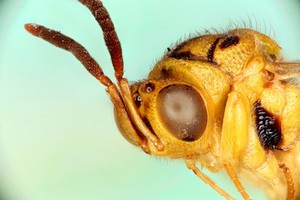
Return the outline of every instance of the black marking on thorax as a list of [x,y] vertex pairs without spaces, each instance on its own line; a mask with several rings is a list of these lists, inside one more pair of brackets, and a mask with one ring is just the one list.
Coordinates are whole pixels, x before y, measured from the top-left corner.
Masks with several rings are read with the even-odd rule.
[[237,45],[239,43],[240,39],[238,36],[229,36],[225,38],[223,42],[218,46],[222,49],[223,49],[227,48],[233,45]]
[[217,38],[211,45],[207,53],[207,60],[212,63],[215,61],[213,61],[214,57],[214,53],[218,43],[220,39],[221,38]]
[[259,100],[254,103],[254,111],[256,123],[256,128],[259,139],[261,144],[265,150],[272,150],[276,149],[281,139],[281,127],[279,119],[275,116],[262,107],[260,100]]
[[[185,51],[179,52],[179,51],[186,43],[186,42],[180,45],[174,50],[172,52],[169,48],[168,51],[170,52],[168,56],[169,57],[177,59],[187,60],[200,61],[204,61],[209,62],[215,64],[218,62],[214,61],[214,54],[217,47],[218,47],[222,50],[239,43],[240,39],[238,36],[234,36],[230,35],[231,36],[221,36],[215,39],[215,40],[210,46],[207,52],[206,57],[198,56],[194,54],[189,51]],[[218,45],[221,39],[223,40],[219,46]]]
[[207,53],[207,58],[209,62],[214,63],[215,63],[214,58],[214,53],[220,40],[224,38],[224,39],[218,47],[222,50],[227,48],[233,45],[237,45],[239,43],[240,39],[238,36],[227,36],[223,37],[220,37],[215,40],[211,45]]
[[169,55],[169,57],[177,59],[187,60],[200,61],[206,61],[203,57],[192,54],[190,51],[178,52],[175,51],[173,52]]

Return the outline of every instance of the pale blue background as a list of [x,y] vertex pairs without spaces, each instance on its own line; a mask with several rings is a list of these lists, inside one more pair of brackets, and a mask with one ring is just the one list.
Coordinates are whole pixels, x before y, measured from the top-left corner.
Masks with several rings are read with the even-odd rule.
[[[1,0],[0,5],[0,185],[0,189],[7,200],[78,200],[129,199],[159,200],[172,199],[176,200],[187,199],[220,199],[219,195],[195,177],[192,172],[188,171],[182,162],[150,157],[126,142],[118,132],[113,119],[112,106],[103,87],[92,77],[87,72],[72,55],[26,33],[22,25],[27,22],[36,22],[61,31],[82,43],[98,61],[109,76],[114,75],[99,27],[88,10],[75,0]],[[145,78],[152,66],[162,55],[168,46],[191,33],[201,32],[205,28],[225,29],[234,22],[242,26],[242,22],[274,37],[282,47],[287,58],[291,60],[300,59],[300,2],[295,0],[265,0],[249,1],[229,0],[225,1],[217,0],[156,0],[103,0],[114,22],[123,48],[125,64],[125,76],[131,81]],[[211,175],[219,184],[236,197],[240,198],[231,182],[218,173]],[[249,193],[256,199],[263,199],[261,191],[253,189]]]

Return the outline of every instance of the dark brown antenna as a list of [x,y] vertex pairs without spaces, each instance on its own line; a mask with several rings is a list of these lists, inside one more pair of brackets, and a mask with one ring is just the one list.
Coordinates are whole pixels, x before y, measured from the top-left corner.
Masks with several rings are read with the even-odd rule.
[[105,42],[110,54],[113,65],[115,72],[115,77],[116,77],[118,81],[123,78],[123,61],[121,45],[117,35],[112,21],[109,15],[109,14],[101,1],[89,0],[79,0],[82,4],[89,8],[89,9],[102,29]]
[[53,30],[50,29],[40,25],[34,24],[25,24],[25,29],[30,33],[35,36],[39,37],[45,40],[58,47],[66,50],[72,53],[84,66],[90,73],[104,85],[108,87],[112,84],[112,82],[103,72],[101,68],[98,63],[94,60],[87,50],[80,44],[71,38],[57,31]]

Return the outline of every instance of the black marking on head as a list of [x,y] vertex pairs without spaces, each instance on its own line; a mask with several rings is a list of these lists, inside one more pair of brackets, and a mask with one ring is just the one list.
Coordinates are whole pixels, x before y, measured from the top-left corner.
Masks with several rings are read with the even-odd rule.
[[153,135],[157,136],[151,125],[149,120],[145,117],[144,119],[143,117],[143,121],[144,123],[151,132]]
[[136,106],[139,108],[141,106],[142,102],[142,98],[138,92],[136,92],[133,96],[134,101]]
[[163,68],[161,70],[161,78],[164,79],[170,78],[170,75],[167,69]]
[[145,88],[144,89],[146,93],[151,93],[153,90],[154,92],[155,86],[152,82],[149,82],[145,84]]
[[169,57],[177,59],[187,60],[200,61],[206,61],[206,59],[200,56],[195,55],[193,54],[189,51],[181,52],[177,52],[176,51],[172,52],[169,56]]
[[254,103],[254,109],[256,124],[256,128],[259,139],[261,144],[265,150],[272,150],[276,149],[276,148],[279,143],[281,139],[281,128],[279,120],[274,115],[270,113],[262,107],[260,100],[259,100]]
[[207,60],[212,63],[214,63],[214,52],[220,39],[221,38],[217,38],[211,45],[207,53]]
[[218,46],[222,49],[223,49],[227,48],[233,45],[237,45],[239,43],[240,39],[238,36],[229,36],[225,38],[223,42]]
[[270,54],[269,56],[272,61],[276,61],[277,59],[276,55],[274,54]]

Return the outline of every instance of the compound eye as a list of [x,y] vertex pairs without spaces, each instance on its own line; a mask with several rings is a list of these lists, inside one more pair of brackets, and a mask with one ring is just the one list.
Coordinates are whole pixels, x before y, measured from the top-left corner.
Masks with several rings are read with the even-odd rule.
[[204,101],[200,95],[195,89],[190,86],[181,84],[176,84],[165,87],[161,90],[158,95],[158,112],[162,121],[168,130],[176,137],[181,140],[186,141],[194,141],[201,137],[205,130],[207,122],[207,113]]

